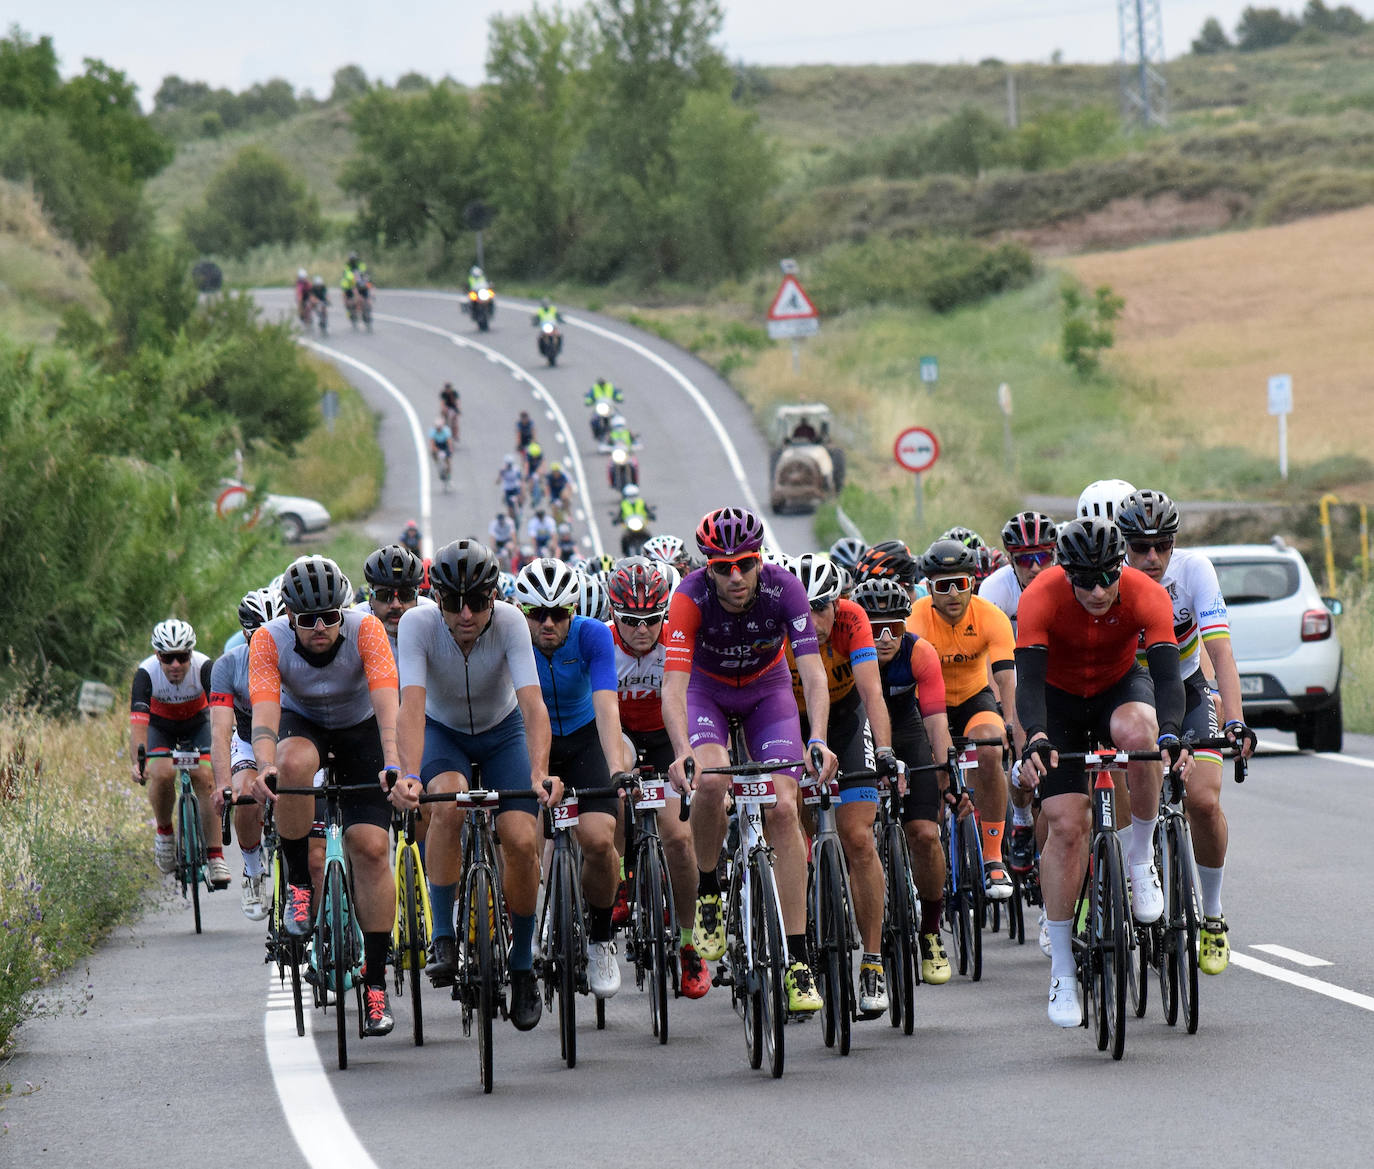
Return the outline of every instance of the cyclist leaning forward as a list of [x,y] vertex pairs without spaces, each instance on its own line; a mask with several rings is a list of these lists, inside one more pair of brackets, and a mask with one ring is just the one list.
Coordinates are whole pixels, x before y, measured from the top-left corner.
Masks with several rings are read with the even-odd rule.
[[939,539],[928,548],[920,563],[932,595],[915,600],[906,628],[931,642],[940,656],[951,735],[996,743],[977,747],[977,766],[971,778],[981,831],[985,885],[989,899],[1006,900],[1013,889],[1001,853],[1007,801],[1007,784],[1002,761],[1006,727],[1002,715],[1013,715],[1013,734],[1019,733],[1014,720],[1016,705],[1015,643],[1010,621],[994,604],[973,594],[977,556],[973,549],[954,539]]
[[[725,801],[729,777],[701,774],[702,769],[728,765],[729,716],[739,717],[750,756],[756,760],[801,758],[804,753],[800,722],[783,647],[785,638],[792,645],[813,735],[810,743],[821,747],[823,780],[834,776],[838,763],[819,732],[828,726],[829,694],[805,587],[782,566],[762,563],[763,525],[757,514],[731,506],[708,513],[697,528],[696,543],[709,564],[684,578],[671,601],[663,699],[664,720],[677,756],[669,773],[675,786],[686,792],[685,760],[694,759],[698,771],[692,825],[699,876],[695,944],[703,959],[718,960],[725,951],[725,932],[716,867],[727,828]],[[765,830],[776,857],[776,878],[789,955],[785,979],[789,1012],[812,1012],[823,1005],[806,962],[806,843],[799,826],[798,768],[775,773],[777,803],[769,809]]]
[[[313,822],[314,798],[297,795],[277,797],[267,785],[275,776],[284,787],[309,787],[332,750],[340,784],[379,783],[375,790],[345,793],[342,803],[345,843],[351,865],[357,914],[363,935],[365,1002],[364,1035],[386,1035],[394,1026],[384,981],[397,895],[388,857],[391,810],[386,789],[386,770],[397,769],[396,723],[399,703],[396,665],[383,625],[374,615],[349,609],[352,588],[336,562],[316,555],[296,559],[284,574],[281,592],[287,614],[264,624],[250,641],[250,695],[252,699],[252,745],[260,769],[244,787],[247,795],[276,801],[278,830],[289,883],[284,929],[292,938],[308,939],[312,926],[308,836]],[[412,796],[402,785],[419,785],[404,778],[398,785],[403,799]]]
[[[439,605],[407,611],[399,624],[398,659],[402,684],[398,734],[401,761],[409,781],[419,780],[428,791],[467,791],[472,763],[481,764],[484,788],[504,791],[533,789],[543,804],[561,799],[561,785],[555,778],[546,793],[550,732],[528,626],[515,607],[494,601],[500,568],[494,553],[476,540],[459,540],[440,548],[431,563],[430,578]],[[532,944],[540,870],[535,800],[520,800],[499,807],[497,821],[504,863],[503,889],[511,918],[511,1020],[520,1031],[532,1029],[540,1019],[541,1005],[532,969]],[[433,957],[426,970],[435,985],[450,985],[456,970],[455,899],[461,870],[463,814],[454,804],[437,803],[428,828],[425,857],[433,916]],[[413,807],[411,786],[397,801]]]
[[[867,615],[854,601],[840,598],[842,582],[839,568],[828,559],[806,553],[787,564],[806,590],[829,690],[828,736],[846,773],[872,766],[891,778],[898,770],[879,665]],[[884,903],[884,878],[874,839],[878,792],[874,783],[841,791],[835,820],[850,874],[855,915],[864,948],[860,966],[860,1013],[863,1018],[877,1018],[888,1010],[888,1002],[881,950]],[[802,683],[789,644],[787,654],[804,735],[810,735]]]
[[[665,620],[670,595],[669,582],[655,563],[642,557],[623,561],[606,582],[612,613],[611,629],[615,651],[622,730],[645,763],[666,774],[674,760],[673,746],[664,724],[661,701],[666,653]],[[680,928],[679,951],[682,993],[689,998],[701,998],[709,991],[711,977],[693,942],[692,924],[696,899],[697,871],[690,827],[674,813],[659,816],[658,827],[670,875]],[[675,799],[678,793],[670,788],[666,794]]]
[[[1057,750],[1084,751],[1093,741],[1131,752],[1159,751],[1161,760],[1180,765],[1186,782],[1194,763],[1178,738],[1184,714],[1184,690],[1168,592],[1143,573],[1123,565],[1126,544],[1114,522],[1081,518],[1062,525],[1057,542],[1057,564],[1031,582],[1019,601],[1016,657],[1018,718],[1027,738],[1019,782],[1040,785],[1042,815],[1050,825],[1041,858],[1041,876],[1051,948],[1050,1020],[1061,1028],[1081,1023],[1072,940],[1074,904],[1084,876],[1090,832],[1090,791],[1082,762],[1060,764]],[[1163,894],[1152,849],[1163,773],[1157,761],[1127,763],[1132,822],[1127,856],[1133,917],[1142,924],[1157,921],[1163,909]],[[1136,663],[1137,646],[1144,646],[1148,669]]]

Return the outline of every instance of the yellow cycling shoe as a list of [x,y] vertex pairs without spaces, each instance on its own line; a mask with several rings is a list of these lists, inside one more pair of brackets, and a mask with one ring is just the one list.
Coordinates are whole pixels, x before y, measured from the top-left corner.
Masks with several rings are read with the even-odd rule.
[[726,948],[726,936],[721,894],[701,894],[697,900],[693,933],[693,943],[700,958],[706,961],[717,961],[724,955]]
[[819,1011],[822,1006],[822,999],[816,988],[811,969],[804,963],[797,960],[791,960],[784,978],[784,987],[787,992],[789,1013],[807,1013]]
[[1229,942],[1227,936],[1228,927],[1223,917],[1204,917],[1199,933],[1199,967],[1203,973],[1210,975],[1218,975],[1226,969],[1229,963]]
[[923,983],[938,985],[949,982],[952,975],[952,969],[942,943],[939,933],[921,933],[919,942],[921,958],[920,976]]

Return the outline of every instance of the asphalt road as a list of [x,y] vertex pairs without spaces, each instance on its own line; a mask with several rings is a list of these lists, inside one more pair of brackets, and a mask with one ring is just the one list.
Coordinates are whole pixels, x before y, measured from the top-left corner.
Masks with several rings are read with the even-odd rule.
[[[383,1040],[352,1041],[349,1071],[334,1068],[333,1017],[313,1017],[318,1033],[300,1040],[262,962],[261,928],[239,915],[236,892],[208,898],[205,934],[194,935],[189,908],[170,895],[47,996],[64,1010],[26,1023],[0,1081],[15,1085],[0,1114],[0,1166],[123,1169],[261,1161],[295,1169],[530,1163],[601,1167],[672,1155],[701,1164],[803,1166],[870,1162],[1079,1166],[1143,1159],[1211,1166],[1366,1164],[1374,1120],[1362,1089],[1374,1023],[1373,925],[1358,909],[1364,850],[1344,847],[1374,816],[1374,739],[1348,735],[1346,757],[1266,752],[1243,787],[1226,785],[1232,844],[1224,894],[1236,957],[1224,977],[1203,979],[1201,1031],[1192,1037],[1162,1024],[1156,994],[1146,1020],[1128,1024],[1126,1061],[1113,1065],[1082,1031],[1058,1031],[1044,1018],[1048,968],[1037,947],[988,938],[983,981],[919,989],[917,1034],[908,1039],[882,1021],[857,1025],[853,1054],[844,1060],[822,1046],[818,1023],[788,1026],[786,1076],[778,1083],[746,1067],[742,1028],[723,991],[670,1005],[671,1042],[662,1049],[650,1035],[647,1002],[629,981],[609,1005],[607,1030],[596,1033],[585,1001],[575,1071],[561,1066],[554,1019],[525,1035],[504,1024],[496,1031],[496,1093],[484,1098],[477,1084],[476,1051],[445,992],[425,990],[426,1047],[411,1046],[409,1004],[396,1000],[397,1032]],[[645,434],[645,485],[669,529],[685,535],[706,506],[740,497],[702,411],[658,365],[570,322],[566,366],[540,371],[523,317],[505,312],[487,343],[515,359],[523,378],[443,335],[381,319],[373,337],[338,335],[329,346],[377,371],[423,407],[447,376],[464,391],[461,489],[433,502],[436,541],[482,528],[496,504],[495,467],[534,375],[569,417],[578,448],[590,448],[579,394],[601,371],[626,386],[630,423]],[[760,490],[759,451],[742,403],[692,361],[621,326],[603,325],[678,364],[722,418]],[[384,536],[419,509],[413,447],[389,413]],[[473,332],[449,302],[389,293],[384,312],[467,337]],[[381,409],[388,398],[369,373],[352,368]],[[780,524],[784,548],[802,548]]]

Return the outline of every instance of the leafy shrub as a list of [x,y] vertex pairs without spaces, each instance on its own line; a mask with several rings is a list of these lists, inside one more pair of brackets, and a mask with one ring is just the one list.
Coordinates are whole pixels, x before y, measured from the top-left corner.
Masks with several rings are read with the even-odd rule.
[[1255,221],[1260,224],[1278,224],[1321,213],[1342,210],[1374,203],[1374,172],[1332,168],[1295,173],[1279,181],[1255,209]]
[[1084,378],[1099,369],[1101,350],[1114,344],[1114,323],[1124,307],[1124,300],[1105,285],[1098,287],[1089,301],[1075,282],[1067,281],[1061,286],[1061,357]]
[[203,205],[187,209],[181,222],[188,239],[203,253],[241,258],[253,247],[273,243],[316,242],[324,235],[317,199],[309,193],[304,182],[290,171],[285,161],[254,145],[240,150],[233,160],[212,179]]

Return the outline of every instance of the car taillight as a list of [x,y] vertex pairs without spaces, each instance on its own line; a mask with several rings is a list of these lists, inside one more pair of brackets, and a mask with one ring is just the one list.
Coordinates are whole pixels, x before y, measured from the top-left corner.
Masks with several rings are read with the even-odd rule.
[[1305,642],[1320,640],[1330,637],[1332,630],[1331,616],[1328,610],[1324,608],[1306,610],[1302,616],[1301,635],[1301,640]]

